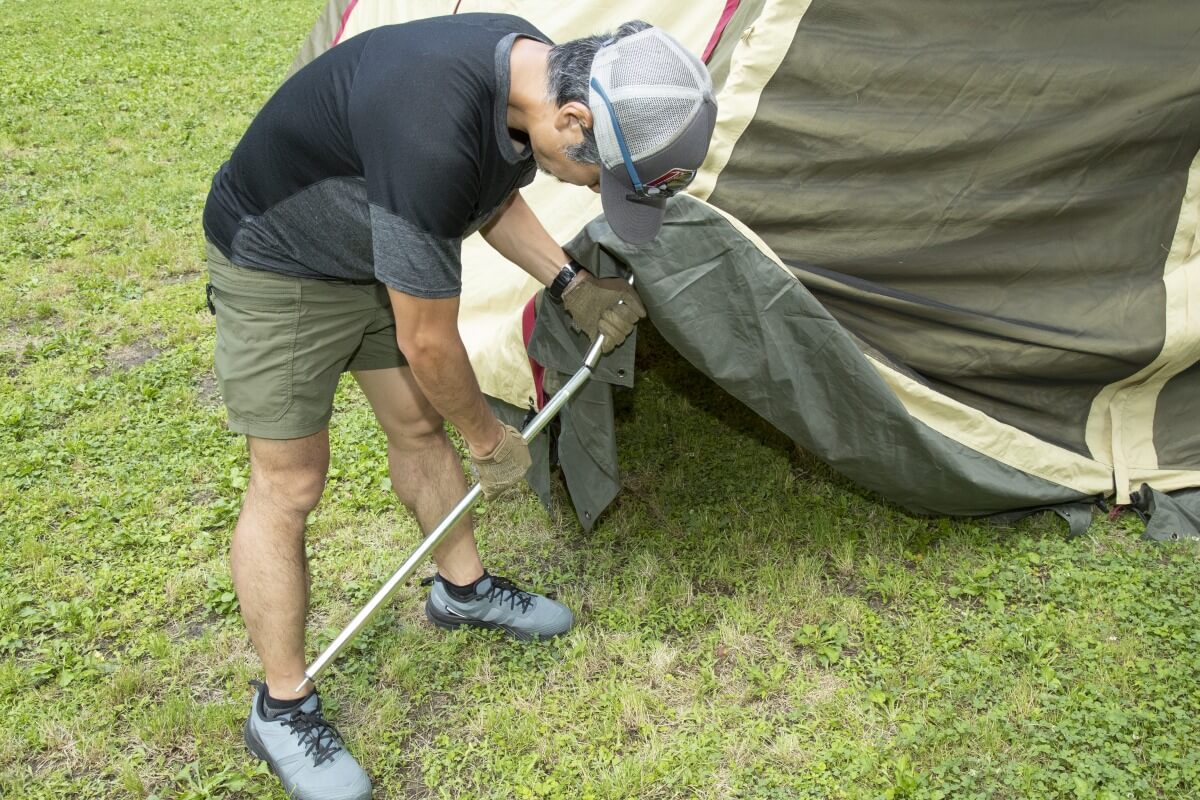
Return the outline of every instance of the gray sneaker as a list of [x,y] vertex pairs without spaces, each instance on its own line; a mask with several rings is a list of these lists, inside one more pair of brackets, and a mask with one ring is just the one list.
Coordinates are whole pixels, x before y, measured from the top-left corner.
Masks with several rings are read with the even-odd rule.
[[453,629],[463,625],[502,630],[519,640],[546,639],[565,633],[573,626],[573,613],[564,605],[544,596],[523,591],[507,579],[486,574],[476,584],[474,597],[466,600],[458,600],[447,590],[440,575],[435,576],[425,608],[428,619],[439,628]]
[[256,691],[251,711],[244,730],[246,744],[254,755],[266,761],[292,800],[368,800],[372,794],[372,785],[366,773],[347,751],[336,728],[322,716],[320,699],[313,692],[298,710],[272,718],[267,717],[264,701],[267,687],[255,680]]

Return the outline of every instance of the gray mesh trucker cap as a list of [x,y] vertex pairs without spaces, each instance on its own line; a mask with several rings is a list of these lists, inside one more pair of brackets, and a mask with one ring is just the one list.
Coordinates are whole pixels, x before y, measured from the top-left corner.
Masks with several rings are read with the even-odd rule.
[[608,225],[624,240],[636,245],[656,238],[664,216],[666,198],[689,185],[706,156],[716,119],[716,105],[709,73],[701,60],[660,29],[652,27],[600,47],[592,63],[589,102],[601,162],[601,198]]

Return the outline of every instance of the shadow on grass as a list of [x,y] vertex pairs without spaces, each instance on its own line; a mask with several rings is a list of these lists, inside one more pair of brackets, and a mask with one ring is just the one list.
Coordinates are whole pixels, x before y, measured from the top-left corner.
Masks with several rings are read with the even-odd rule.
[[[638,446],[648,427],[665,425],[676,440],[699,428],[712,433],[723,443],[752,443],[761,449],[760,457],[788,464],[792,476],[786,488],[812,495],[814,501],[845,493],[871,508],[883,506],[893,513],[922,519],[893,502],[851,481],[812,453],[800,447],[786,435],[724,390],[708,376],[693,366],[668,344],[651,324],[644,322],[638,331],[637,374],[639,386],[664,396],[656,405],[669,410],[670,419],[648,419],[645,408],[637,401],[636,390],[615,392],[615,413],[619,434],[619,447],[639,457],[630,459],[629,471],[636,473],[645,468],[645,448]],[[736,481],[721,480],[707,485],[706,492],[723,489],[722,497],[710,495],[711,502],[737,502],[746,486]],[[702,480],[723,468],[722,453],[714,448],[697,460],[696,479]],[[670,451],[660,451],[659,456],[673,455]]]

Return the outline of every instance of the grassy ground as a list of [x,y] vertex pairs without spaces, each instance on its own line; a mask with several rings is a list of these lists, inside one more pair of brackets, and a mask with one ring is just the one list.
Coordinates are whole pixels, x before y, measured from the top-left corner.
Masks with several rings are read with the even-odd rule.
[[[628,488],[593,534],[548,518],[531,496],[489,507],[480,519],[480,542],[491,567],[554,591],[579,612],[578,629],[555,643],[527,647],[491,635],[442,634],[423,624],[420,589],[406,587],[323,683],[326,703],[385,798],[1180,798],[1200,796],[1200,572],[1195,545],[1148,546],[1127,520],[1100,520],[1078,541],[1045,518],[1007,529],[909,516],[839,480],[719,393],[648,335],[642,341],[638,390],[622,398],[619,431]],[[164,1],[0,2],[0,449],[0,796],[29,798],[282,797],[275,781],[243,751],[240,732],[256,671],[227,577],[226,546],[246,476],[242,443],[226,432],[210,369],[213,327],[202,300],[200,212],[209,177],[282,74],[320,7],[316,0]],[[334,425],[334,475],[311,529],[314,652],[329,640],[419,539],[386,490],[381,439],[360,396],[345,386]]]

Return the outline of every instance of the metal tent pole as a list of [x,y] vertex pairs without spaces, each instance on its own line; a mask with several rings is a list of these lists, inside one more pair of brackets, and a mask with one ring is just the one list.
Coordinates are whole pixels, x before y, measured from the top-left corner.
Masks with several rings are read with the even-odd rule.
[[[314,683],[347,644],[358,634],[409,575],[471,508],[483,493],[478,482],[434,530],[430,533],[404,563],[383,585],[363,608],[306,670],[305,679],[294,691],[302,692],[308,683]],[[600,357],[604,337],[601,333],[589,348],[581,367],[530,422],[521,433],[526,443],[531,442],[561,409],[578,389],[589,380]]]

